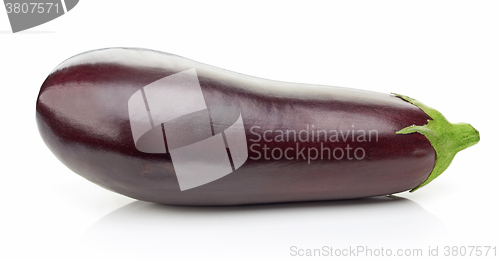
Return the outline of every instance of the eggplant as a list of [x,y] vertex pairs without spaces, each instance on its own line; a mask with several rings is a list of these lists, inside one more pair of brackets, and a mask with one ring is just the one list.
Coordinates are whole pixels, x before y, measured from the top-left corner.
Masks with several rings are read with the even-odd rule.
[[232,205],[362,198],[416,190],[429,183],[446,169],[457,152],[479,142],[479,132],[467,123],[451,124],[440,113],[418,101],[402,95],[381,93],[337,87],[278,82],[235,73],[170,54],[145,49],[127,48],[111,48],[86,52],[68,59],[53,70],[42,85],[36,104],[36,120],[41,137],[57,158],[71,170],[99,186],[139,200],[176,205]]

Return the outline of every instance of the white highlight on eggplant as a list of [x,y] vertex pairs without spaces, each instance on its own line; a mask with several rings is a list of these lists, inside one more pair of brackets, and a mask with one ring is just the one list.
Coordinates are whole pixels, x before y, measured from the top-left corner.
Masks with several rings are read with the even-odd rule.
[[259,78],[238,73],[218,68],[182,57],[171,54],[146,49],[134,48],[110,48],[90,51],[80,54],[68,59],[55,68],[52,73],[65,68],[81,65],[104,64],[110,64],[141,68],[163,68],[169,71],[175,71],[179,72],[185,70],[195,68],[198,74],[208,77],[213,76],[224,77],[226,82],[232,83],[231,87],[242,89],[246,92],[251,93],[265,95],[268,97],[285,98],[306,99],[323,100],[327,101],[342,100],[366,104],[375,103],[384,103],[404,107],[412,106],[411,104],[388,94],[384,94],[370,91],[352,89],[340,87],[281,82]]

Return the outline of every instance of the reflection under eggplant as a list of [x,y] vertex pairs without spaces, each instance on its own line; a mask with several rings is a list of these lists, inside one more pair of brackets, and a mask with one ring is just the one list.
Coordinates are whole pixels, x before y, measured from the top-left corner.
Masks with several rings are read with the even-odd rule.
[[162,205],[139,201],[133,202],[114,211],[105,216],[88,229],[82,238],[83,243],[92,247],[101,247],[111,250],[147,252],[151,253],[176,254],[192,253],[199,254],[212,253],[222,255],[242,254],[249,255],[267,254],[288,255],[291,246],[320,248],[324,246],[339,248],[362,246],[377,246],[394,247],[420,244],[425,246],[431,244],[444,234],[444,224],[435,216],[413,201],[398,196],[383,196],[361,199],[334,201],[273,204],[223,207],[194,207]]

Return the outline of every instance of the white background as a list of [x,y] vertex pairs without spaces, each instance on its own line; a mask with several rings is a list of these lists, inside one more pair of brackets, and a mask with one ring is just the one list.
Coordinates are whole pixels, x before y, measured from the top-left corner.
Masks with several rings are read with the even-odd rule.
[[[422,248],[425,256],[429,247],[440,246],[439,253],[444,255],[444,246],[497,246],[497,258],[500,254],[499,199],[499,157],[498,90],[500,86],[500,6],[498,1],[329,1],[301,3],[287,1],[238,3],[206,1],[81,1],[74,9],[58,19],[20,33],[12,34],[6,13],[0,7],[0,17],[1,157],[0,259],[178,259],[183,258],[212,259],[261,256],[290,259],[292,245],[302,249],[329,246],[336,248],[367,246],[376,249]],[[213,208],[163,206],[134,200],[98,187],[69,170],[52,155],[39,136],[35,121],[35,103],[40,86],[54,67],[71,56],[88,50],[106,47],[143,47],[177,54],[194,60],[250,75],[284,81],[332,85],[371,90],[385,93],[396,92],[413,97],[442,112],[451,122],[469,122],[481,132],[481,143],[458,154],[446,172],[430,184],[416,192],[396,194],[402,199],[381,198],[362,200]],[[477,259],[494,259],[490,256]]]

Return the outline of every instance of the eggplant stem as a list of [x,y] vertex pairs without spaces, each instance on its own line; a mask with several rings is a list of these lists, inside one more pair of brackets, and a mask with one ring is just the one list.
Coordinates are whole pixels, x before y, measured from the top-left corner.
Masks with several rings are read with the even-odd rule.
[[434,168],[426,180],[416,187],[410,190],[411,193],[426,185],[443,173],[448,167],[456,154],[460,151],[478,143],[480,139],[479,132],[469,124],[463,123],[450,123],[441,113],[410,97],[394,93],[392,94],[422,109],[431,118],[426,125],[420,126],[412,125],[397,131],[396,134],[402,134],[419,133],[425,136],[430,142],[436,153],[436,158]]

